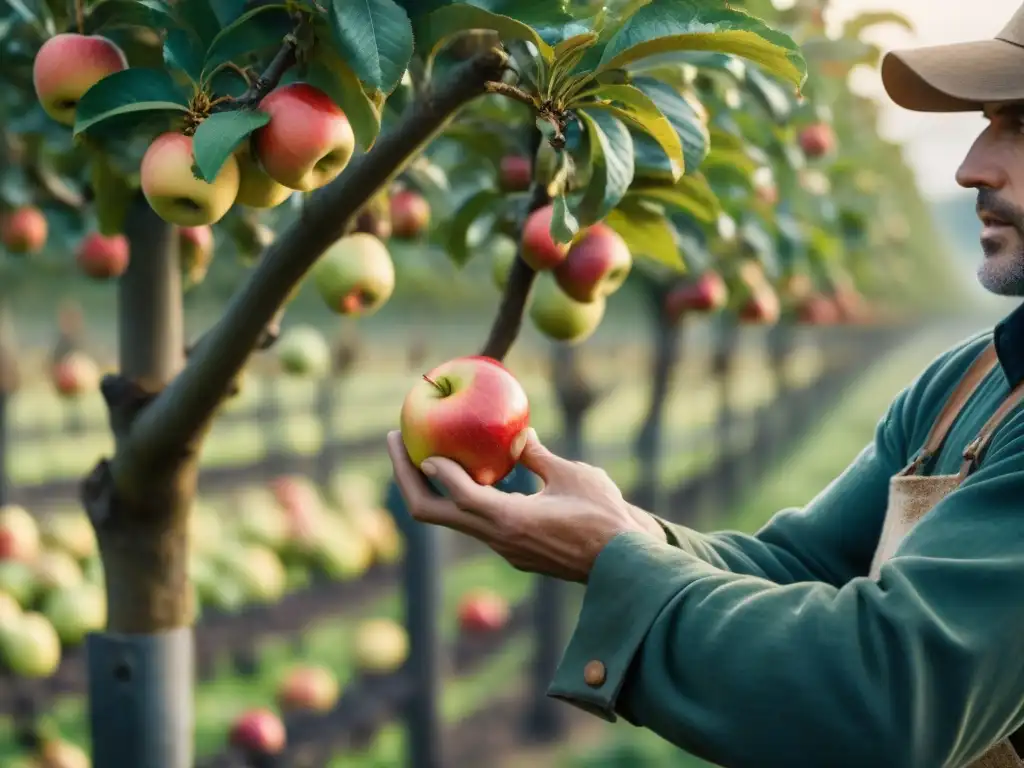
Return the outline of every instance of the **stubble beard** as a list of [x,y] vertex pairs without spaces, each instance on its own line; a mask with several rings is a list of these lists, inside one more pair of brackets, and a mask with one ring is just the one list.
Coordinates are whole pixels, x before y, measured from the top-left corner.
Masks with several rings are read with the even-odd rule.
[[984,289],[997,296],[1014,297],[1024,297],[1024,234],[1018,232],[1015,244],[982,240],[982,249],[985,254],[985,259],[978,267],[977,278]]

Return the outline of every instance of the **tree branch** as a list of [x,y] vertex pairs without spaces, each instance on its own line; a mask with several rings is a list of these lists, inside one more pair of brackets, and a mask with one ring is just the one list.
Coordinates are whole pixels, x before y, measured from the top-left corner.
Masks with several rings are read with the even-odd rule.
[[[536,278],[536,273],[522,258],[522,243],[520,238],[519,247],[509,275],[498,311],[490,330],[488,338],[480,354],[499,361],[504,361],[521,330],[522,320],[530,291]],[[550,203],[551,199],[546,185],[534,181],[531,187],[526,216]],[[537,150],[543,137],[539,130],[533,129],[533,171],[535,177]],[[520,233],[523,225],[520,221]]]
[[298,45],[297,35],[293,33],[285,37],[280,48],[264,71],[246,92],[237,98],[223,103],[224,107],[228,109],[239,109],[256,107],[271,91],[275,89],[284,75],[296,62],[296,53]]
[[298,219],[271,244],[241,289],[233,297],[220,321],[210,329],[202,343],[193,350],[188,366],[135,421],[129,439],[115,455],[113,470],[115,477],[150,471],[164,457],[177,453],[205,429],[256,346],[263,331],[320,255],[344,233],[351,219],[367,200],[400,173],[421,147],[442,130],[460,107],[486,92],[486,83],[500,78],[508,62],[507,55],[495,49],[478,56],[455,70],[449,82],[435,91],[423,94],[393,130],[380,137],[371,151],[354,159],[337,179],[310,197]]

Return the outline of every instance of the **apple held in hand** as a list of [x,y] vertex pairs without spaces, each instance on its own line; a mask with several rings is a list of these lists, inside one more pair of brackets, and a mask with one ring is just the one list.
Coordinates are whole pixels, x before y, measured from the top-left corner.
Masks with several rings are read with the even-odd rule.
[[459,607],[459,626],[466,633],[480,633],[493,632],[501,629],[507,624],[510,613],[508,602],[500,595],[490,590],[476,590],[465,595]]
[[598,222],[589,228],[580,239],[572,244],[564,261],[555,268],[554,274],[558,284],[567,295],[579,302],[591,302],[600,297],[610,296],[622,286],[631,271],[632,257],[628,247],[622,237],[606,224]]
[[454,359],[439,366],[422,377],[407,395],[401,410],[401,434],[411,460],[418,467],[430,456],[445,457],[458,463],[480,485],[492,485],[507,475],[513,468],[525,444],[525,431],[529,424],[529,401],[521,385],[502,364],[488,357],[473,356]]
[[355,140],[351,124],[343,111],[327,94],[311,85],[299,82],[278,87],[260,102],[260,109],[270,115],[270,121],[252,135],[257,156],[266,174],[279,183],[291,189],[308,192],[322,187],[337,177],[347,166],[354,152]]
[[296,191],[279,183],[265,172],[259,161],[252,153],[252,141],[248,140],[243,142],[235,152],[240,174],[239,189],[236,198],[237,203],[251,208],[262,209],[274,208],[287,200]]
[[48,235],[48,226],[46,218],[40,210],[34,206],[27,205],[18,208],[0,217],[0,238],[6,250],[13,254],[34,254],[42,250],[46,243]]
[[50,38],[40,47],[33,64],[33,82],[36,94],[43,109],[51,118],[64,125],[71,126],[75,124],[76,109],[81,97],[94,85],[105,77],[128,68],[128,62],[122,50],[107,38],[71,33],[61,33]]
[[81,271],[91,278],[103,280],[119,277],[126,271],[129,261],[129,245],[126,238],[119,234],[108,237],[96,232],[86,236],[81,243],[76,255],[76,261]]
[[340,239],[323,254],[312,269],[313,281],[320,295],[331,310],[341,315],[368,316],[380,309],[392,295],[395,285],[395,272],[393,263],[386,246],[372,234],[356,233]]
[[600,297],[587,303],[577,301],[564,293],[551,274],[541,272],[536,276],[533,290],[530,299],[529,316],[536,329],[549,339],[575,344],[584,341],[594,333],[600,324],[606,310],[606,298]]
[[229,739],[231,745],[249,754],[262,755],[277,755],[284,749],[286,742],[286,733],[284,725],[278,715],[268,709],[259,708],[246,711],[236,719],[230,730]]
[[553,269],[564,261],[569,251],[569,243],[561,244],[555,242],[550,233],[550,229],[554,212],[553,205],[548,205],[534,211],[527,218],[522,231],[522,258],[530,267],[539,272]]
[[394,237],[402,239],[413,239],[418,237],[426,231],[430,222],[430,206],[426,199],[420,194],[412,190],[401,190],[390,197],[390,210],[392,233]]
[[669,292],[665,299],[664,311],[667,319],[671,322],[677,322],[686,314],[718,311],[726,306],[728,298],[728,290],[724,279],[716,271],[708,270],[695,280],[676,287]]
[[228,157],[212,183],[197,178],[192,170],[195,163],[192,138],[176,132],[167,132],[157,137],[144,154],[140,168],[140,178],[142,190],[152,209],[167,222],[186,227],[194,227],[216,223],[225,215],[234,203],[238,192],[240,175],[238,163],[234,155]]
[[518,155],[508,155],[501,159],[499,167],[499,182],[501,189],[507,192],[523,191],[529,188],[532,178],[532,172],[531,161],[529,157]]

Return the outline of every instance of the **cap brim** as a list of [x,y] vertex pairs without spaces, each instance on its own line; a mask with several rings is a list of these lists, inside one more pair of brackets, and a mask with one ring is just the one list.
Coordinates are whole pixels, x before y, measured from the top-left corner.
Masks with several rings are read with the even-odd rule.
[[881,65],[882,82],[889,96],[896,104],[909,110],[927,112],[959,112],[980,110],[984,104],[1024,100],[1024,48],[998,39],[896,51],[886,54]]

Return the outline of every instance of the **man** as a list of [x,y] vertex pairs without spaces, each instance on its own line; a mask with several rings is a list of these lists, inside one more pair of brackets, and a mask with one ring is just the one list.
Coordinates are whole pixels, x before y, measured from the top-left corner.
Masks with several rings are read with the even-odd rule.
[[[448,490],[450,498],[436,497],[410,463],[397,432],[387,438],[397,481],[415,518],[461,531],[482,540],[518,568],[588,584],[581,615],[549,693],[608,720],[621,716],[718,765],[764,768],[930,768],[1024,766],[1009,738],[1024,722],[1024,418],[1016,404],[1024,397],[1024,312],[1021,307],[991,331],[971,338],[939,357],[891,404],[870,443],[846,471],[802,510],[782,510],[755,536],[729,532],[705,534],[665,523],[629,505],[603,471],[554,456],[531,433],[519,462],[545,480],[543,492],[526,497],[476,485],[454,462],[431,458],[422,469]],[[1024,109],[1024,7],[995,40],[888,54],[881,69],[886,90],[899,105],[920,111],[982,111],[988,123],[956,174],[960,185],[977,190],[984,256],[978,279],[993,294],[1024,297]]]

